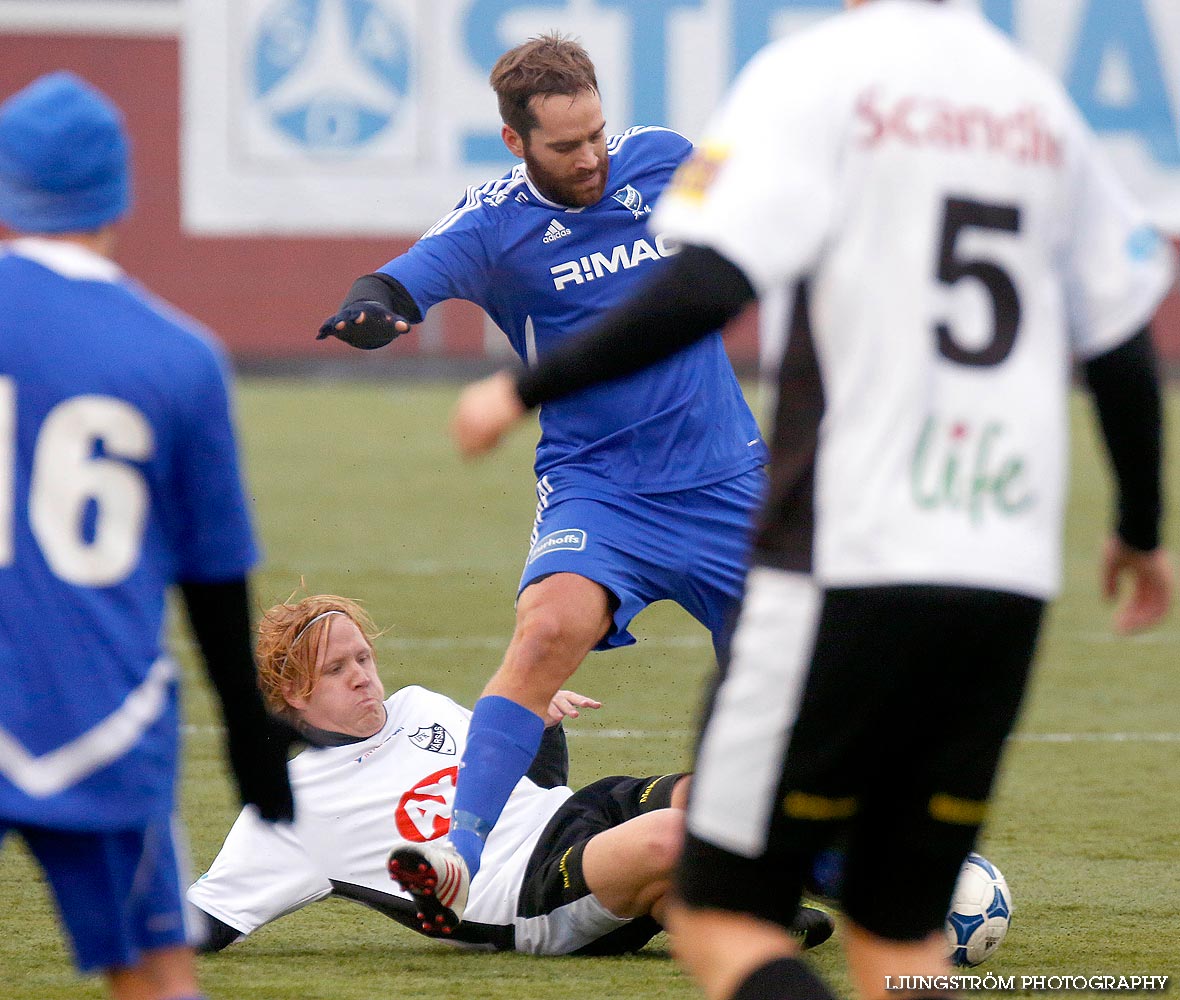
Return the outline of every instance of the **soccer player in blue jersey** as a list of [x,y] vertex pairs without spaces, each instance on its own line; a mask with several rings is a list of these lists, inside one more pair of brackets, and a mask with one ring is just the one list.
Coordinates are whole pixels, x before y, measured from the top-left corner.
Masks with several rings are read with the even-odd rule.
[[[470,878],[478,868],[482,846],[509,795],[536,753],[547,705],[591,650],[630,645],[629,623],[640,610],[659,599],[674,599],[721,640],[728,609],[740,595],[750,523],[763,491],[766,450],[717,334],[642,374],[544,407],[536,456],[537,516],[517,598],[515,631],[503,660],[475,707],[458,789],[449,844],[393,850],[390,872],[418,898],[427,920],[444,930],[460,920]],[[492,70],[507,148],[523,161],[502,177],[474,189],[403,255],[356,281],[342,307],[319,331],[365,349],[383,346],[445,298],[463,298],[483,306],[527,364],[543,357],[606,310],[622,301],[676,249],[646,228],[652,205],[692,147],[685,138],[665,128],[637,127],[608,138],[593,64],[582,46],[556,34],[532,39],[504,54]]]
[[242,798],[270,821],[293,818],[285,755],[294,730],[267,715],[254,679],[246,575],[257,555],[239,474],[222,357],[207,336],[131,282],[111,260],[115,224],[128,210],[128,142],[120,114],[106,97],[70,73],[41,77],[0,106],[0,221],[17,237],[0,246],[0,842],[10,830],[21,836],[46,874],[81,971],[101,971],[115,1000],[180,1000],[199,996],[190,937],[199,927],[183,898],[188,879],[173,834],[178,734],[177,671],[164,646],[166,589],[178,582],[227,723],[229,756]]

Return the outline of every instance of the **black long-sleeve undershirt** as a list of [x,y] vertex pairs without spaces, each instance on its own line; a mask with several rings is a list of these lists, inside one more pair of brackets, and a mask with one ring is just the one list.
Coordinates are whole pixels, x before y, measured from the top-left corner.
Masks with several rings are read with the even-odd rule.
[[756,296],[744,273],[712,249],[688,245],[667,261],[641,291],[581,336],[546,356],[542,365],[519,374],[516,384],[521,400],[530,408],[598,383],[632,373],[668,357],[724,325]]
[[226,727],[229,760],[243,803],[255,804],[264,820],[292,820],[293,802],[286,769],[287,750],[296,734],[286,723],[268,715],[257,682],[253,654],[248,581],[244,577],[220,582],[182,581],[180,587],[195,639],[202,652],[208,676],[217,693]]
[[249,612],[249,587],[245,577],[213,583],[193,581],[181,582],[180,587],[195,640],[203,655],[209,677],[220,699],[224,713],[241,712],[247,714],[240,725],[249,726],[261,721],[265,713],[260,693],[257,686]]
[[1161,466],[1162,462],[1162,400],[1155,353],[1149,328],[1145,327],[1118,347],[1086,362],[1083,367],[1085,378],[1094,400],[1102,433],[1114,472],[1117,491],[1117,534],[1130,546],[1141,551],[1151,551],[1159,546],[1162,515]]
[[408,290],[399,281],[379,271],[358,277],[347,292],[342,304],[343,309],[356,302],[375,301],[393,313],[412,324],[420,323],[423,318],[421,311]]

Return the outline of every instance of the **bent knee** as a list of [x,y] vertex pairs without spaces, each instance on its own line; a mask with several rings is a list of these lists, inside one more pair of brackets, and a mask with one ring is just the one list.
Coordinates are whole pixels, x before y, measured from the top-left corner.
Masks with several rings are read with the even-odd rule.
[[609,626],[593,615],[588,619],[578,616],[574,610],[546,604],[519,612],[512,643],[516,656],[525,663],[533,664],[549,662],[558,659],[575,659],[574,667],[598,642]]
[[667,808],[649,814],[652,821],[645,833],[646,844],[645,848],[650,859],[653,873],[658,876],[671,876],[679,859],[683,844],[685,824],[683,811]]

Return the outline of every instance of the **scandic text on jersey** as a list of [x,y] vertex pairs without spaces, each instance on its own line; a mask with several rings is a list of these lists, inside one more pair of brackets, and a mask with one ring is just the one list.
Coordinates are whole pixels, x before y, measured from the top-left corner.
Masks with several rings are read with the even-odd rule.
[[678,245],[657,235],[653,244],[646,239],[635,240],[629,248],[626,244],[615,245],[609,255],[598,252],[556,265],[550,268],[556,290],[562,291],[570,281],[577,285],[613,274],[622,269],[631,269],[646,260],[655,260],[675,254],[679,249]]
[[868,127],[861,139],[862,147],[873,148],[893,140],[914,147],[930,147],[946,150],[985,151],[1008,157],[1018,162],[1059,168],[1062,164],[1062,141],[1050,131],[1040,109],[1032,103],[1011,111],[1001,111],[980,105],[961,105],[940,97],[909,95],[886,99],[872,87],[858,96],[856,110],[859,120]]

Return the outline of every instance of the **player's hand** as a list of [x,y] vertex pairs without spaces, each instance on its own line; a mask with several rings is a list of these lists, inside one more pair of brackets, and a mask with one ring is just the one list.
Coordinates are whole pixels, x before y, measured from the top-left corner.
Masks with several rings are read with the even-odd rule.
[[254,805],[263,819],[271,822],[290,821],[294,819],[294,803],[289,781],[287,766],[289,747],[306,740],[300,733],[284,721],[268,714],[264,722],[249,727],[229,726],[228,751],[229,761],[236,780],[243,805]]
[[1114,625],[1117,632],[1127,634],[1149,628],[1163,620],[1170,608],[1174,585],[1174,570],[1169,552],[1161,547],[1149,552],[1133,549],[1116,536],[1107,540],[1102,557],[1102,584],[1104,598],[1113,602],[1119,595],[1120,585],[1129,578],[1130,594],[1115,613]]
[[468,385],[461,394],[451,422],[451,436],[462,455],[469,459],[492,449],[513,425],[524,416],[526,410],[517,393],[513,377],[508,372],[499,372],[489,377]]
[[384,347],[397,337],[409,331],[410,325],[406,319],[374,301],[361,301],[351,303],[323,322],[315,339],[320,340],[333,336],[357,348],[368,350]]
[[566,718],[578,718],[580,714],[579,709],[587,708],[592,709],[598,709],[602,707],[602,703],[596,700],[569,690],[562,690],[558,691],[550,702],[546,716],[546,729],[560,724]]

